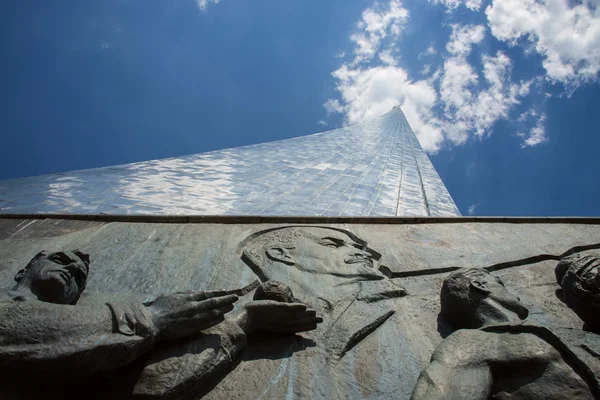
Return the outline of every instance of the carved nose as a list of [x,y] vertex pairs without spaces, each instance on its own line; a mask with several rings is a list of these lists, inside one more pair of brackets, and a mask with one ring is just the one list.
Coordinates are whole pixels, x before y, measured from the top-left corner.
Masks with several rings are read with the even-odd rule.
[[73,276],[77,274],[78,268],[76,264],[72,263],[65,266],[64,265],[65,270],[66,270]]

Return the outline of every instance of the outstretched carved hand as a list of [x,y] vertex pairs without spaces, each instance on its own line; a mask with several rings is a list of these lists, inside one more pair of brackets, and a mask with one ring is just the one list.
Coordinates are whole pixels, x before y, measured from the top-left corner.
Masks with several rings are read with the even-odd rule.
[[225,291],[207,291],[201,292],[172,293],[160,296],[151,303],[146,305],[151,317],[158,340],[171,340],[186,337],[211,327],[223,321],[225,314],[233,309],[233,305],[239,298],[235,295],[225,295]]
[[236,322],[244,331],[248,335],[255,333],[271,333],[284,335],[313,330],[324,320],[320,317],[316,316],[316,311],[311,309],[307,309],[307,306],[301,303],[283,303],[271,300],[257,300],[252,301],[245,305],[243,312],[238,317]]

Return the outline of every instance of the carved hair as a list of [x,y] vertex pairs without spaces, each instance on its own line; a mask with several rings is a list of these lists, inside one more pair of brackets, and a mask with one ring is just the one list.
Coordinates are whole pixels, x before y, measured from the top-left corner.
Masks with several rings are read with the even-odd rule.
[[598,275],[597,270],[600,266],[600,259],[591,255],[585,256],[577,254],[561,259],[555,269],[555,273],[557,281],[562,289],[562,297],[566,304],[585,322],[597,327],[600,323],[596,321],[600,315],[600,275]]
[[491,276],[489,272],[480,268],[468,268],[459,270],[451,274],[444,280],[441,292],[441,313],[445,320],[458,329],[463,328],[478,328],[480,324],[476,317],[476,311],[481,299],[486,296],[482,293],[473,289],[471,284],[475,279],[485,282],[495,278]]

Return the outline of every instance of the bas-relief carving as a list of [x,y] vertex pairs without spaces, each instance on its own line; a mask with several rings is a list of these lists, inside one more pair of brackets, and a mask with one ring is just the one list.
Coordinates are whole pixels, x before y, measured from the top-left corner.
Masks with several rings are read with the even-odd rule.
[[239,245],[238,251],[243,261],[251,268],[261,281],[278,281],[290,286],[295,296],[301,301],[315,307],[324,318],[324,322],[312,336],[319,346],[329,354],[332,362],[336,362],[350,350],[387,321],[395,312],[391,305],[384,301],[405,296],[405,289],[379,271],[380,254],[367,246],[367,242],[348,231],[336,228],[288,226],[260,231],[250,236]]
[[[389,320],[395,309],[393,300],[408,295],[397,279],[390,279],[379,264],[380,255],[354,234],[338,228],[289,226],[264,230],[251,235],[238,246],[238,254],[263,283],[238,290],[168,294],[144,303],[115,298],[108,302],[78,301],[85,287],[90,263],[88,256],[80,252],[39,253],[15,278],[18,284],[0,300],[0,370],[4,378],[21,377],[36,381],[54,380],[68,382],[80,376],[135,364],[132,384],[125,390],[139,397],[158,398],[196,397],[205,393],[239,363],[249,338],[306,332],[333,367],[350,351]],[[594,398],[599,396],[600,346],[596,334],[581,330],[541,326],[524,322],[529,310],[490,271],[538,262],[538,258],[557,259],[561,257],[543,255],[478,269],[460,270],[447,277],[442,288],[440,317],[456,329],[434,352],[431,362],[421,374],[413,393],[413,399],[458,398]],[[600,295],[597,258],[574,255],[563,259],[556,267],[556,277],[560,287],[556,295],[586,323],[585,328],[598,332],[596,319]],[[238,297],[253,293],[252,300],[226,318]],[[444,272],[449,268],[435,268],[429,274]]]
[[[62,382],[129,365],[149,353],[132,393],[141,397],[179,398],[200,390],[234,365],[247,344],[247,338],[257,334],[288,335],[315,329],[322,320],[315,312],[302,304],[258,298],[246,304],[235,318],[226,319],[224,315],[233,310],[237,296],[223,291],[174,293],[159,296],[152,301],[141,303],[116,299],[108,303],[88,301],[85,305],[76,305],[85,287],[90,263],[89,256],[78,251],[47,253],[42,251],[14,276],[17,283],[13,290],[6,291],[0,302],[0,369],[3,381]],[[267,293],[275,287],[294,298],[289,288],[269,282],[259,293]]]
[[[454,272],[444,280],[441,295],[441,317],[457,330],[445,339],[432,355],[431,362],[422,372],[413,392],[412,399],[585,399],[600,398],[600,337],[595,333],[573,328],[548,327],[527,323],[528,309],[504,285],[503,281],[484,269],[471,268]],[[555,271],[564,301],[586,322],[586,326],[596,328],[590,324],[598,317],[598,298],[600,280],[597,275],[600,262],[596,257],[574,255],[559,261]]]

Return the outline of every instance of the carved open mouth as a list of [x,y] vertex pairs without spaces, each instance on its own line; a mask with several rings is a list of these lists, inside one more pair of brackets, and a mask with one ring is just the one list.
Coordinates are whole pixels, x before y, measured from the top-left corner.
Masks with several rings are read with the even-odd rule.
[[373,260],[369,258],[363,257],[357,257],[353,258],[345,260],[347,264],[365,264],[372,268],[373,266]]

